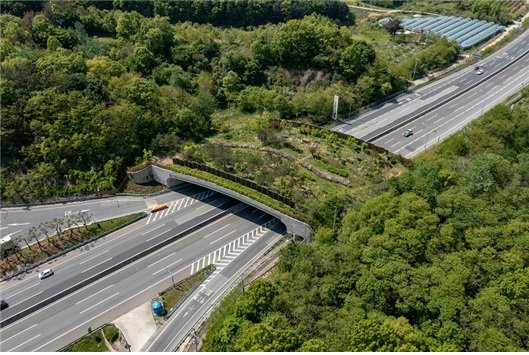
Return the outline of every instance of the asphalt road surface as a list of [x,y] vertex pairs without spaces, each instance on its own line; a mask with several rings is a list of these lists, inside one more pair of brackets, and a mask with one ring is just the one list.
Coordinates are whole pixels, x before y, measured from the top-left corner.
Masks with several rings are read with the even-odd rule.
[[194,292],[156,332],[143,347],[142,351],[155,352],[169,352],[173,351],[189,336],[192,329],[214,304],[234,283],[238,282],[244,273],[251,265],[280,239],[284,233],[284,226],[280,224],[276,224],[273,229],[267,234],[265,238],[261,238],[256,241],[254,246],[235,259],[217,274],[212,276]]
[[[38,268],[30,277],[26,277],[22,282],[15,283],[12,287],[4,288],[4,284],[10,284],[6,282],[1,284],[2,297],[10,306],[2,311],[0,318],[3,321],[52,297],[60,292],[71,288],[87,279],[99,274],[115,265],[131,259],[135,256],[169,238],[177,235],[200,223],[207,221],[214,216],[235,205],[236,201],[226,196],[218,196],[212,195],[198,208],[188,208],[183,210],[178,214],[169,219],[160,219],[158,223],[146,224],[143,220],[138,222],[139,227],[127,233],[124,238],[112,239],[107,243],[99,244],[88,252],[78,255],[74,262],[67,262],[53,266],[54,276],[41,280],[37,278]],[[40,270],[47,268],[46,264],[41,266]],[[78,253],[74,249],[73,253]]]
[[[159,204],[171,203],[172,201],[191,196],[196,196],[205,191],[205,189],[191,184],[184,184],[180,187],[172,191],[152,197],[136,196],[117,196],[113,197],[82,201],[34,206],[7,208],[0,209],[0,234],[2,237],[9,236],[13,238],[24,236],[31,227],[35,227],[44,222],[48,222],[54,219],[76,214],[82,211],[86,212],[92,216],[92,220],[99,221],[129,215],[147,210]],[[25,246],[24,242],[20,239],[19,246]],[[45,238],[44,234],[40,232],[40,239]],[[36,241],[28,240],[29,244]]]
[[[478,75],[473,66],[462,70],[438,81],[390,101],[384,105],[346,123],[337,125],[333,129],[373,143],[403,157],[411,158],[433,145],[438,143],[450,135],[458,131],[472,120],[478,118],[485,112],[529,84],[529,31],[525,31],[514,41],[502,49],[477,64],[484,69],[483,75]],[[409,137],[405,137],[401,134],[407,129],[412,129],[415,133]],[[511,65],[502,70],[507,64]]]
[[[87,332],[88,326],[93,329],[120,316],[153,298],[160,291],[199,270],[209,264],[218,265],[215,278],[222,274],[224,268],[239,262],[237,255],[251,254],[262,247],[259,243],[270,235],[277,239],[279,233],[269,230],[281,225],[269,215],[253,208],[238,203],[235,208],[236,212],[229,214],[199,230],[187,235],[149,255],[132,263],[117,271],[5,327],[0,330],[0,351],[56,351]],[[106,252],[112,243],[96,245],[89,253],[81,254],[55,267],[55,275],[47,279],[39,281],[36,275],[32,275],[28,280],[3,289],[17,299],[22,299],[42,290],[40,287],[48,288],[58,287],[66,274],[75,274],[87,269],[85,265],[111,257],[110,251]],[[144,220],[132,225],[113,239],[117,243],[129,243],[129,238],[153,239],[164,238],[165,227],[178,225],[178,217],[173,216],[147,225]]]

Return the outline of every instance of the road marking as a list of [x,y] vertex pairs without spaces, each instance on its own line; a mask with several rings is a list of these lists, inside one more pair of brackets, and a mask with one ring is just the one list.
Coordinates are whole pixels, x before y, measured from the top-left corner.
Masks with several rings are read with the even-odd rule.
[[[179,315],[186,310],[186,312],[189,308],[189,304],[192,302],[192,298],[188,298],[188,301],[181,304],[179,311],[172,315],[166,327],[162,329],[158,335],[151,343],[152,344],[156,343],[158,339],[162,336],[165,331],[170,328],[169,326],[171,322],[178,318]],[[263,254],[259,253],[255,256],[240,268],[245,270],[248,266],[254,263]],[[228,278],[218,289],[224,288],[227,284],[232,283],[234,278]],[[201,311],[203,308],[208,306],[206,302],[197,309],[197,313]],[[184,323],[180,328],[185,330],[191,319]],[[213,301],[215,303],[222,294],[216,295],[216,297]],[[167,347],[168,348],[175,345],[170,344],[162,351],[167,351]],[[145,351],[149,351],[148,347]],[[205,289],[205,286],[201,287]],[[237,274],[234,275],[237,276]]]
[[8,338],[4,339],[1,341],[0,342],[1,343],[2,343],[21,334],[21,333],[25,332],[30,329],[38,325],[40,323],[36,323],[38,324],[35,324],[15,334]]
[[104,254],[108,252],[110,250],[107,250],[103,251],[103,252],[88,259],[84,261],[79,263],[81,265],[85,263],[94,259],[95,258],[99,257],[99,256]]
[[147,266],[147,268],[149,268],[154,265],[166,259],[167,258],[171,257],[174,253],[173,251],[172,253],[161,259],[160,259],[157,261]]
[[153,215],[152,216],[152,212],[149,216],[148,220],[147,220],[146,224],[149,224],[150,221]]
[[8,224],[8,226],[18,226],[25,225],[29,225],[32,223],[10,223],[12,224]]
[[22,229],[17,231],[16,231],[12,233],[6,235],[3,237],[9,237],[17,233],[22,231]]
[[172,211],[169,213],[173,213],[175,211],[177,204],[178,201],[176,200],[175,200],[173,205],[172,203]]
[[263,217],[268,215],[269,214],[265,213],[258,218],[259,219],[263,218]]
[[209,204],[205,204],[201,206],[196,209],[197,211],[205,207],[209,206]]
[[78,302],[76,302],[76,306],[77,305],[81,303],[98,294],[104,291],[113,286],[113,285],[114,284],[110,285],[103,289],[89,296]]
[[116,292],[116,293],[110,296],[95,304],[87,308],[80,312],[80,314],[82,314],[97,306],[111,298],[114,297],[120,293],[118,292]]
[[11,352],[16,349],[26,344],[36,338],[40,336],[41,335],[39,332],[39,334],[29,339],[21,344],[20,344],[17,346],[7,351],[7,352]]
[[[165,281],[165,280],[171,278],[168,276],[159,281],[152,285],[148,288],[140,291],[128,298],[117,304],[112,307],[108,308],[104,311],[81,324],[65,332],[59,336],[51,340],[39,347],[32,351],[37,351],[42,348],[46,346],[56,340],[63,337],[67,334],[79,328],[105,314],[111,310],[118,307],[123,304],[136,297],[140,294],[145,292],[149,292],[152,288]],[[175,273],[178,273],[186,269],[188,266],[179,270]]]
[[86,269],[80,273],[83,273],[92,269],[112,259],[112,257],[109,258],[103,261],[102,262],[95,265],[87,269]]
[[204,237],[202,238],[205,239],[221,230],[229,226],[230,226],[230,224],[226,224],[226,225],[218,229],[213,232],[210,233]]
[[12,297],[29,289],[39,285],[41,283],[39,282],[36,284],[26,288],[11,295],[9,296]]
[[390,146],[390,148],[392,148],[402,143],[399,141],[396,142],[396,143]]
[[26,298],[19,302],[12,305],[10,306],[13,307],[26,301],[29,299],[30,299],[35,296],[43,292],[44,291],[40,291],[36,293],[31,295],[31,296]]
[[153,275],[155,275],[161,272],[177,263],[183,260],[184,259],[180,259],[168,265],[157,271],[152,274]]
[[163,232],[162,232],[159,234],[146,240],[147,241],[149,241],[158,237],[166,233],[171,231],[171,229],[167,230]]
[[211,245],[219,241],[227,236],[236,232],[238,230],[234,230],[225,235],[209,243]]
[[7,227],[0,227],[0,230],[3,230],[9,228]]
[[145,236],[147,234],[148,234],[154,231],[155,230],[160,228],[166,225],[167,224],[164,224],[160,225],[140,235]]

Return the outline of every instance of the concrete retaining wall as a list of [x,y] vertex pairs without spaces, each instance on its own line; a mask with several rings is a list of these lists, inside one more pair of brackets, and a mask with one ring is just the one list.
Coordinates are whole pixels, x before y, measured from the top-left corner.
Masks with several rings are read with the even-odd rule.
[[271,215],[279,219],[287,227],[287,232],[293,235],[302,237],[305,239],[310,239],[314,233],[312,229],[308,224],[291,217],[276,210],[268,206],[249,198],[241,194],[207,181],[190,176],[182,174],[154,165],[150,165],[136,172],[128,172],[129,179],[136,183],[145,183],[155,181],[169,187],[173,187],[184,182],[194,184],[220,193],[245,203]]

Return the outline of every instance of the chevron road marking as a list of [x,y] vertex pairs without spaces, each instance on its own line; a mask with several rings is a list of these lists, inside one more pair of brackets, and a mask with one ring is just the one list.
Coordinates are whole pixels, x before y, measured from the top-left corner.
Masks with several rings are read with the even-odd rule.
[[188,206],[190,206],[216,193],[216,192],[211,190],[207,190],[191,196],[172,201],[167,209],[157,212],[153,215],[152,213],[150,214],[146,224],[153,222],[158,219],[165,217]]
[[257,240],[269,231],[271,226],[277,223],[277,219],[273,219],[256,228],[233,241],[221,247],[209,254],[194,262],[191,266],[190,275],[192,275],[202,269],[209,265],[215,265],[215,271],[203,282],[206,284],[233,260],[243,252]]

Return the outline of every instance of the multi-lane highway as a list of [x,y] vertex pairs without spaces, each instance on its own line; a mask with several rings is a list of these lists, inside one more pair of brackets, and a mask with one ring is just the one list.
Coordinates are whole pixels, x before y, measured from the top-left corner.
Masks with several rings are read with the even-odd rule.
[[[204,198],[203,192],[209,191],[197,186],[188,184],[183,184],[175,190],[152,197],[138,196],[118,196],[91,200],[35,206],[4,208],[0,209],[0,234],[2,237],[9,236],[13,238],[25,235],[30,228],[38,226],[40,223],[52,221],[53,219],[76,214],[83,211],[89,214],[95,221],[99,221],[128,215],[146,210],[159,204],[169,204],[174,201],[185,197],[189,197],[195,200]],[[26,246],[23,242],[19,240],[20,246]],[[41,232],[41,238],[46,237]],[[35,240],[28,240],[29,244]]]
[[[478,63],[484,71],[480,76],[472,66],[431,84],[386,103],[381,107],[334,127],[335,131],[346,133],[383,147],[394,153],[409,158],[414,156],[459,130],[471,121],[529,84],[529,31],[525,31],[514,41],[496,53]],[[414,134],[409,137],[402,136],[404,129],[412,129]]]
[[0,348],[4,351],[52,351],[58,349],[87,332],[88,327],[93,328],[112,320],[152,298],[156,293],[169,286],[173,280],[177,282],[209,264],[213,264],[218,267],[212,280],[222,278],[223,269],[233,263],[237,256],[252,255],[257,252],[253,245],[258,245],[257,241],[278,238],[283,232],[282,225],[268,215],[224,196],[213,195],[208,203],[198,202],[194,207],[185,209],[174,215],[168,213],[154,220],[145,219],[128,227],[112,236],[106,241],[96,245],[87,253],[80,253],[54,265],[55,276],[40,281],[35,274],[22,280],[3,284],[1,290],[11,306],[2,312],[2,320],[6,310],[16,313],[21,305],[47,293],[60,291],[68,281],[74,282],[93,270],[97,270],[116,257],[139,246],[161,242],[181,226],[213,211],[221,212],[222,207],[214,207],[215,203],[222,205],[234,201],[229,214],[194,232],[181,237],[177,241],[125,266],[112,274],[105,276],[91,284],[0,329]]

